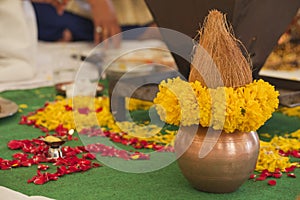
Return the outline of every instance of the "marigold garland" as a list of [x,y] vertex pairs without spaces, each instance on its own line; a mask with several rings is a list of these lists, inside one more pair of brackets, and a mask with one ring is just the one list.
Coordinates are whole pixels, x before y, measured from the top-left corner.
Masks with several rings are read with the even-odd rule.
[[279,101],[278,98],[279,93],[275,90],[273,86],[262,80],[255,81],[243,87],[234,88],[226,87],[219,87],[215,89],[207,88],[203,86],[197,81],[191,83],[182,80],[179,78],[169,79],[161,82],[159,86],[159,92],[153,102],[157,105],[157,110],[162,120],[170,124],[187,126],[198,123],[204,127],[212,127],[217,130],[223,130],[229,133],[233,132],[236,130],[248,132],[257,130],[261,126],[271,117],[273,112],[277,109]]

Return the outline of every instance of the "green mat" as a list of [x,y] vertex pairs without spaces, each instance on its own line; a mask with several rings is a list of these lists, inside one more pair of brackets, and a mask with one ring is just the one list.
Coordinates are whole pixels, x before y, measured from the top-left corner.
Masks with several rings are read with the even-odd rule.
[[[277,179],[277,186],[269,186],[266,181],[257,181],[249,180],[234,193],[224,194],[216,194],[201,192],[192,188],[180,172],[176,162],[174,162],[166,167],[157,171],[138,174],[121,172],[110,168],[106,166],[98,168],[92,169],[84,173],[77,173],[65,176],[55,181],[51,181],[43,185],[28,184],[26,181],[36,174],[36,166],[25,168],[19,168],[8,170],[0,170],[0,185],[4,186],[28,195],[41,195],[56,199],[83,199],[87,200],[92,199],[176,199],[200,199],[225,200],[229,199],[244,200],[261,199],[284,200],[288,199],[295,200],[298,195],[300,196],[300,170],[296,169],[295,173],[297,178],[289,178],[284,175],[281,179]],[[54,100],[55,92],[52,87],[38,89],[11,91],[0,93],[0,96],[11,100],[19,104],[27,104],[29,107],[11,117],[0,119],[0,157],[11,159],[11,155],[15,152],[7,149],[7,142],[13,139],[28,139],[35,138],[43,134],[40,130],[24,125],[18,125],[20,116],[43,106],[46,101]],[[300,119],[296,117],[289,117],[285,116],[280,113],[274,113],[273,117],[258,131],[261,132],[275,134],[290,132],[300,128]],[[81,141],[72,141],[67,145],[80,145]],[[0,193],[0,199],[4,198]]]

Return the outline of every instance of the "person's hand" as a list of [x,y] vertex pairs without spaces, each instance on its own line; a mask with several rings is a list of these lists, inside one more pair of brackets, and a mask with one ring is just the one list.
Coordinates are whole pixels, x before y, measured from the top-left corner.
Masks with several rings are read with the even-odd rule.
[[57,11],[58,14],[61,15],[62,15],[65,9],[66,5],[70,0],[31,0],[32,2],[41,3],[48,3],[55,7]]
[[[94,25],[94,43],[97,44],[103,41],[104,41],[112,36],[121,32],[121,29],[116,16],[115,10],[110,0],[88,0],[92,10],[92,13]],[[120,44],[121,37],[114,37],[112,41],[114,46],[114,47],[118,47]],[[107,41],[105,45],[106,47],[107,45]]]

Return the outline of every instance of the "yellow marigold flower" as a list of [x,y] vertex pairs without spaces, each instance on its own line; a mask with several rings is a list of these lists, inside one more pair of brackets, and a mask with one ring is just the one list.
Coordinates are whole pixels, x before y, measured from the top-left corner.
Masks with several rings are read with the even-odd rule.
[[184,82],[179,77],[174,79],[168,79],[167,82],[163,81],[159,86],[159,92],[154,100],[158,112],[162,120],[170,124],[180,125],[180,123],[184,125],[191,125],[199,122],[198,104],[194,93],[191,87],[188,82]]
[[296,106],[298,107],[288,108],[290,107],[284,107],[281,109],[280,110],[282,113],[288,116],[295,116],[300,117],[300,106]]
[[298,138],[300,141],[300,129],[296,130],[295,132],[291,133],[291,136],[295,138]]
[[142,100],[133,98],[126,98],[126,103],[125,101],[126,109],[130,111],[139,110],[148,110],[153,104],[153,102],[147,101]]
[[[65,128],[72,129],[76,129],[81,130],[82,128],[100,125],[116,131],[120,129],[115,124],[114,118],[110,111],[109,106],[109,99],[104,97],[100,97],[96,98],[92,97],[74,97],[76,98],[62,99],[48,103],[48,105],[43,109],[28,117],[29,120],[35,120],[37,125],[41,125],[51,131],[55,129],[58,125],[62,124]],[[90,111],[86,115],[79,112],[78,108],[85,108]],[[101,112],[96,112],[97,109],[101,109]],[[72,108],[67,110],[66,107]],[[76,126],[74,125],[76,121]]]
[[75,97],[72,99],[61,99],[51,102],[46,106],[27,118],[30,120],[35,120],[36,124],[44,127],[51,131],[55,129],[60,125],[72,131],[76,130],[79,131],[84,128],[89,128],[95,126],[100,126],[104,130],[109,130],[115,133],[122,135],[126,132],[127,134],[123,137],[127,139],[134,138],[138,138],[156,144],[169,145],[174,146],[174,141],[177,131],[164,130],[162,134],[162,128],[152,124],[144,125],[136,124],[133,122],[116,122],[110,110],[109,103],[109,98],[105,97]]
[[19,108],[25,109],[28,108],[28,105],[26,104],[21,104],[20,103]]
[[[300,149],[300,144],[298,139],[290,138],[285,138],[281,136],[274,136],[270,142],[260,141],[260,150],[257,163],[256,166],[256,171],[261,171],[267,168],[270,172],[274,172],[276,168],[278,168],[282,171],[285,171],[285,168],[292,167],[290,166],[295,165],[295,163],[291,163],[289,157],[285,157],[280,155],[279,150],[286,152]],[[290,133],[292,134],[288,135],[293,137],[293,133]]]
[[173,144],[177,131],[173,131],[167,130],[166,131],[167,134],[162,134],[161,131],[162,128],[153,124],[149,125],[139,124],[137,124],[133,122],[123,121],[125,122],[116,122],[116,124],[120,129],[123,132],[125,132],[129,135],[124,136],[125,139],[136,138],[135,137],[145,141],[152,142],[160,144],[169,145],[173,145]]
[[266,138],[271,138],[272,136],[268,133],[260,133],[259,136]]

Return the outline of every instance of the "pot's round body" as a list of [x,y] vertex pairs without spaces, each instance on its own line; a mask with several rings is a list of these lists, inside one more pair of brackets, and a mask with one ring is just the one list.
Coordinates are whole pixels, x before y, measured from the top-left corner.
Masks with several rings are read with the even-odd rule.
[[[219,135],[217,140],[211,140],[206,138],[205,143],[206,146],[213,146],[207,155],[203,157],[199,156],[199,152],[204,140],[206,133],[208,129],[199,126],[198,130],[191,144],[183,154],[177,160],[180,168],[183,174],[193,187],[201,191],[217,193],[226,193],[235,191],[248,179],[255,168],[259,151],[259,139],[256,132],[241,132],[227,133],[223,132]],[[175,153],[177,148],[183,148],[179,147],[181,138],[179,137],[177,142],[175,142]],[[183,130],[183,132],[189,130],[188,128]],[[181,135],[188,134],[190,133],[184,133]]]

